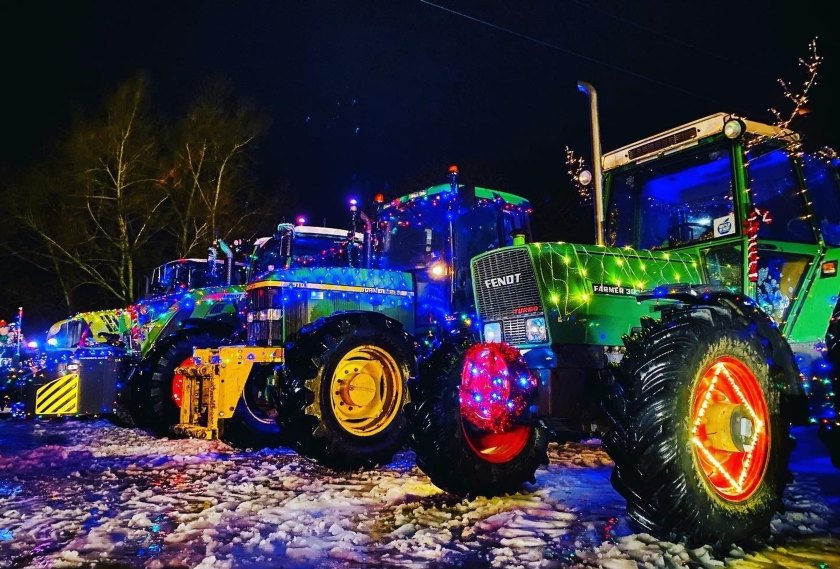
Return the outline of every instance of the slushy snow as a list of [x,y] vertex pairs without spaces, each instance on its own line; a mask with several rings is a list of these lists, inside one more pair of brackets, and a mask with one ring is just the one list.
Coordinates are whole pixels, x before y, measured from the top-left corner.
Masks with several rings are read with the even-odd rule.
[[840,567],[839,496],[827,496],[809,459],[786,492],[787,511],[774,517],[771,543],[757,551],[735,548],[723,557],[707,547],[692,549],[635,532],[624,512],[624,501],[609,485],[612,463],[597,440],[550,446],[550,465],[537,471],[537,483],[505,497],[465,499],[442,492],[415,466],[411,451],[400,452],[391,464],[374,470],[337,474],[282,448],[240,452],[219,441],[155,438],[138,429],[119,428],[103,420],[0,421],[0,568],[41,567],[116,567],[158,569],[170,568],[345,567],[460,567],[537,568],[576,567],[612,569],[694,567]]

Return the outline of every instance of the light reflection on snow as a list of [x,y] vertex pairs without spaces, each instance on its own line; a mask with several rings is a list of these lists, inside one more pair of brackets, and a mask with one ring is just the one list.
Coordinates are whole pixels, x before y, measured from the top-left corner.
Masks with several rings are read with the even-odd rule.
[[759,554],[735,550],[729,560],[716,559],[708,549],[691,550],[641,534],[634,534],[624,513],[624,502],[609,484],[612,463],[596,440],[550,447],[550,464],[537,472],[537,482],[516,494],[500,498],[463,499],[440,492],[416,467],[411,451],[400,452],[392,463],[375,471],[335,474],[303,459],[288,449],[265,449],[254,452],[236,451],[217,441],[157,440],[136,429],[120,429],[102,421],[14,422],[0,420],[0,567],[45,566],[77,567],[107,560],[123,567],[172,568],[341,567],[563,567],[710,566],[771,567],[760,559],[820,555],[840,564],[836,534],[837,496],[823,496],[814,476],[820,474],[809,460],[788,492],[788,510],[774,519],[775,546]]

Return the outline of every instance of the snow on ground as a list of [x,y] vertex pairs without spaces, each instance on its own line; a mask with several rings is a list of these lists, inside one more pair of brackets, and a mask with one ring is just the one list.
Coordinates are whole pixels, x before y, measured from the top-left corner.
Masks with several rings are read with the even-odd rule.
[[415,465],[411,451],[401,452],[390,465],[373,471],[337,474],[312,463],[285,449],[239,452],[218,441],[158,440],[137,429],[118,428],[104,421],[0,421],[0,568],[47,567],[171,568],[344,567],[512,567],[535,568],[572,567],[619,569],[641,567],[840,568],[840,476],[822,455],[807,454],[793,465],[795,480],[786,494],[787,511],[774,519],[772,544],[758,551],[734,550],[722,558],[706,548],[692,550],[633,531],[624,512],[624,501],[610,486],[611,461],[596,440],[581,444],[551,445],[551,464],[537,472],[537,483],[514,495],[497,498],[462,499],[440,492]]

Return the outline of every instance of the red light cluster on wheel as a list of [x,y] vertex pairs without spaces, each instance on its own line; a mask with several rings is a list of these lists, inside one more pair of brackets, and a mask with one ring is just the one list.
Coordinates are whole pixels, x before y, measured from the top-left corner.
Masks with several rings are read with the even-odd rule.
[[461,376],[461,384],[459,393],[462,418],[477,428],[489,432],[499,433],[508,430],[529,404],[537,387],[537,379],[531,374],[520,353],[516,348],[503,343],[475,344],[466,353]]

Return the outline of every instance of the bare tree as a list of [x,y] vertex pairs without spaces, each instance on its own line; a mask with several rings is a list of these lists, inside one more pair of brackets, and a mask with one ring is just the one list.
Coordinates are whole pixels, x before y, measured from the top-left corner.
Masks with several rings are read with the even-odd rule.
[[102,292],[124,304],[135,300],[139,275],[174,255],[186,256],[220,237],[252,237],[278,221],[273,217],[289,199],[287,187],[268,195],[258,194],[250,173],[256,141],[268,124],[264,116],[236,100],[229,87],[216,83],[199,96],[175,129],[168,129],[156,121],[149,110],[148,82],[141,74],[120,85],[105,101],[101,114],[76,121],[48,158],[35,165],[28,174],[0,196],[0,206],[15,219],[15,231],[0,236],[0,250],[53,276],[50,284],[59,290],[70,312],[81,290]]
[[204,89],[194,101],[175,130],[174,144],[175,164],[166,175],[165,185],[170,201],[173,222],[166,229],[175,237],[177,254],[183,257],[218,237],[226,237],[248,229],[247,224],[258,219],[264,208],[256,208],[251,172],[257,141],[267,128],[268,120],[262,113],[238,100],[227,83],[216,80]]
[[41,262],[61,279],[70,273],[78,275],[74,283],[64,283],[64,293],[70,303],[70,289],[86,283],[95,285],[125,304],[134,299],[138,263],[148,252],[149,240],[164,221],[158,216],[168,197],[159,180],[159,148],[155,138],[156,130],[148,112],[148,87],[144,76],[136,76],[120,86],[106,100],[102,117],[78,121],[59,149],[60,161],[47,167],[55,176],[30,177],[27,198],[16,208],[17,218],[27,230],[36,236],[41,245],[29,258],[35,262]]

